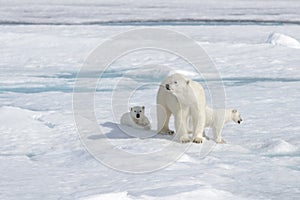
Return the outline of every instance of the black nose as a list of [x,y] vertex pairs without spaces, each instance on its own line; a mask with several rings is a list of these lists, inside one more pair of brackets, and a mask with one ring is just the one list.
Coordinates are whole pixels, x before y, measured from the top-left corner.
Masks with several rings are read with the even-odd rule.
[[170,88],[169,84],[166,84],[166,89],[169,90],[170,90]]
[[140,118],[140,114],[137,114],[136,117],[139,118]]

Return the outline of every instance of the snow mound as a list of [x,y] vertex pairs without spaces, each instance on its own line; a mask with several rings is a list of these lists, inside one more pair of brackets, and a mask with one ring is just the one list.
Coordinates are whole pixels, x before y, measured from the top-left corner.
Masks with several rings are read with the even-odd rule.
[[286,35],[279,33],[272,33],[268,36],[267,43],[269,43],[275,45],[279,45],[292,48],[300,49],[300,43],[296,39]]
[[0,121],[5,123],[6,124],[2,123],[0,127],[0,130],[9,130],[14,132],[15,133],[20,132],[24,132],[23,133],[27,131],[32,133],[33,132],[37,130],[40,130],[47,131],[48,128],[52,128],[56,125],[49,122],[46,122],[42,120],[42,116],[43,115],[38,112],[33,111],[16,107],[6,106],[2,106],[4,107],[0,107]]
[[273,140],[269,143],[265,145],[265,149],[267,153],[275,154],[279,154],[295,152],[297,149],[297,147],[289,143],[284,140],[278,139],[274,140]]
[[[105,200],[115,199],[118,200],[131,200],[135,199],[146,200],[153,200],[162,199],[166,200],[181,199],[195,199],[199,198],[200,195],[202,200],[203,199],[212,199],[216,200],[227,199],[245,199],[239,196],[236,196],[229,192],[223,190],[219,190],[214,188],[202,188],[197,190],[191,191],[188,188],[186,192],[184,192],[170,195],[167,191],[163,191],[165,190],[160,188],[158,189],[152,189],[148,190],[148,195],[143,194],[141,195],[134,195],[134,191],[132,196],[129,194],[133,192],[126,193],[128,192],[111,193],[95,195],[90,196],[81,198],[81,200],[100,200],[98,199]],[[170,186],[170,189],[172,189],[172,186]]]
[[82,200],[100,200],[98,199],[105,200],[112,200],[110,199],[119,200],[131,200],[133,199],[129,197],[127,193],[128,192],[120,192],[118,193],[111,193],[95,195],[87,197],[79,198]]

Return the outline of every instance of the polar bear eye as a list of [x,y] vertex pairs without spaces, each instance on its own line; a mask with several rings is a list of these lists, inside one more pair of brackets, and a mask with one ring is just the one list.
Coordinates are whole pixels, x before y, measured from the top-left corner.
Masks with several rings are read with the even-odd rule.
[[176,84],[177,84],[177,81],[173,82]]
[[136,112],[136,111],[137,110],[133,111]]

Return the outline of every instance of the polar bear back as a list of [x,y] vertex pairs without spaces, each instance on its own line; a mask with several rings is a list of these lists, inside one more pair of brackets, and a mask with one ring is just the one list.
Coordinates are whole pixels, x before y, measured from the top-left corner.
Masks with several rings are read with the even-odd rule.
[[124,113],[121,118],[121,121],[120,119],[121,124],[126,125],[130,125],[134,123],[135,123],[132,118],[129,112],[125,113]]
[[206,120],[205,127],[213,127],[222,126],[229,121],[231,121],[232,120],[231,115],[232,109],[214,109],[207,107],[206,108]]

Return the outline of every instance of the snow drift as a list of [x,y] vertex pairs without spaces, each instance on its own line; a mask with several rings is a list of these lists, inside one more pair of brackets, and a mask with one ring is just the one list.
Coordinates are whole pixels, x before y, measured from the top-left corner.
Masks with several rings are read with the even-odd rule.
[[275,45],[279,45],[287,47],[292,48],[300,49],[300,43],[296,39],[286,35],[279,33],[272,33],[268,36],[267,43],[269,43]]

